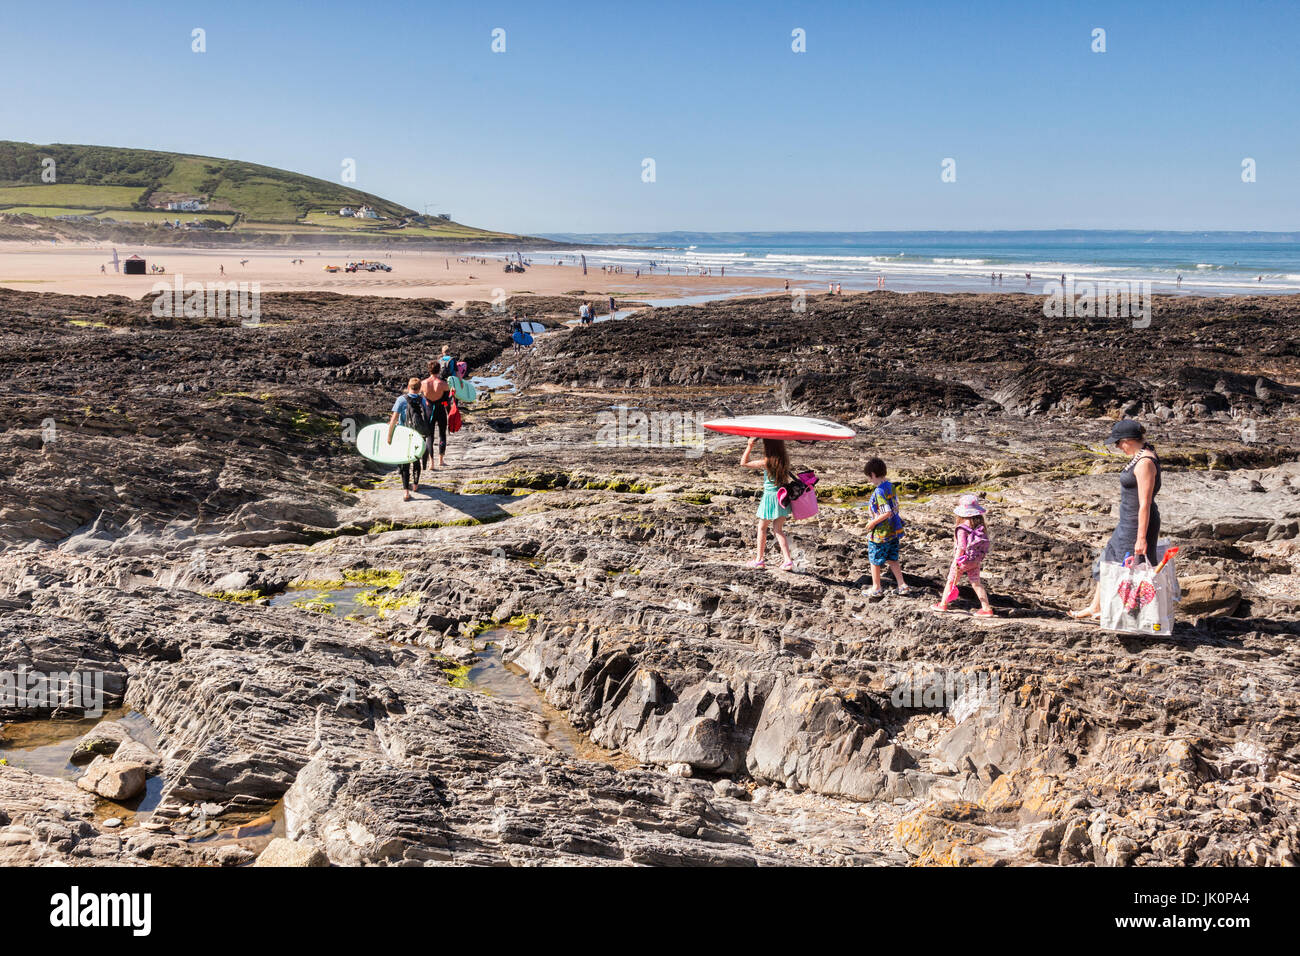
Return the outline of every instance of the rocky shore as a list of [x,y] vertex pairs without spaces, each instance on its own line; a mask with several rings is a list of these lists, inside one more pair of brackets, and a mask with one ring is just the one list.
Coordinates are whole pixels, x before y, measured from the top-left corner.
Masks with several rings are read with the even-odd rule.
[[[1294,865],[1300,845],[1300,597],[1300,300],[1158,298],[1150,328],[1115,319],[1045,319],[1037,296],[878,293],[809,298],[802,313],[781,296],[657,310],[546,334],[528,354],[512,354],[506,321],[487,304],[292,293],[263,295],[260,328],[229,319],[155,319],[145,301],[0,292],[0,608],[0,671],[97,671],[114,717],[66,739],[75,773],[28,768],[20,731],[82,715],[0,705],[0,863],[263,865],[455,864],[829,864]],[[1164,461],[1163,532],[1180,546],[1182,601],[1176,633],[1160,640],[1109,634],[1064,614],[1087,596],[1091,559],[1113,525],[1120,461],[1100,449],[1111,420],[1124,414],[1144,420]],[[792,529],[799,574],[750,570],[758,482],[736,464],[743,442],[698,431],[700,420],[759,411],[827,415],[855,426],[856,441],[795,448],[819,474],[820,516]],[[478,372],[510,383],[484,392],[420,497],[405,505],[391,475],[369,468],[345,437],[386,414],[398,389],[447,341]],[[998,617],[931,613],[950,558],[951,504],[966,490],[985,496],[995,545],[984,572]],[[867,598],[863,462],[876,453],[889,463],[908,523],[902,566],[917,595]],[[474,677],[490,644],[536,705],[491,693]],[[552,326],[576,313],[576,300],[516,296],[509,304]],[[550,744],[546,724],[560,720],[586,743],[574,753]]]

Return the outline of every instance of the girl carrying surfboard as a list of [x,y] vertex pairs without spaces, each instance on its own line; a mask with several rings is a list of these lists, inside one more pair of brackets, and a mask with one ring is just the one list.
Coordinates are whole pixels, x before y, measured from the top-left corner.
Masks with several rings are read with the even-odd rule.
[[780,570],[791,571],[794,566],[784,526],[791,513],[790,509],[780,505],[777,498],[778,490],[790,481],[790,465],[785,441],[777,439],[763,439],[764,458],[759,461],[751,461],[750,457],[757,439],[750,438],[740,461],[740,466],[755,469],[764,469],[764,488],[758,511],[757,556],[750,566],[757,569],[765,568],[766,539],[769,525],[775,535],[784,560]]

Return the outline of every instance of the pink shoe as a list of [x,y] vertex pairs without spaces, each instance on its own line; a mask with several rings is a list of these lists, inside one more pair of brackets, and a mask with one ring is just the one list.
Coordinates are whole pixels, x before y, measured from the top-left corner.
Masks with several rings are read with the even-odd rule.
[[995,616],[995,611],[991,608],[982,608],[974,612],[974,616],[990,617]]
[[766,566],[764,560],[758,559],[748,564],[747,567],[755,569],[764,569]]
[[781,566],[780,570],[785,571],[790,571],[794,569],[794,561],[785,561]]
[[932,605],[930,609],[939,612],[946,612],[948,609],[946,604],[941,602]]

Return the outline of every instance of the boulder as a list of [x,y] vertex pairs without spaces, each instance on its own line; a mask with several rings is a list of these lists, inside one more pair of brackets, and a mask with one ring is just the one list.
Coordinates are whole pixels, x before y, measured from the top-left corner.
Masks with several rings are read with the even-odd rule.
[[257,858],[253,865],[257,867],[329,867],[329,861],[324,852],[317,846],[311,843],[299,842],[276,836],[267,846]]
[[72,763],[78,765],[90,763],[99,755],[107,757],[112,756],[123,742],[129,738],[129,732],[125,726],[115,721],[101,721],[81,738],[74,747],[73,751],[69,758]]
[[1239,588],[1214,574],[1201,574],[1179,579],[1179,585],[1182,595],[1179,609],[1190,616],[1208,616],[1212,617],[1229,616],[1237,609],[1242,596]]
[[115,760],[102,756],[96,756],[82,777],[77,780],[78,787],[114,801],[124,801],[132,799],[144,790],[146,778],[146,767],[139,763]]
[[232,571],[218,579],[211,588],[215,592],[235,592],[247,590],[253,577],[247,572],[243,571]]
[[252,850],[240,845],[234,844],[221,847],[216,851],[216,858],[219,865],[224,866],[241,866],[253,860],[256,855]]
[[126,738],[112,754],[112,759],[116,762],[127,762],[143,764],[150,775],[156,773],[161,769],[162,759],[153,749],[133,738]]
[[[792,789],[806,788],[863,800],[874,799],[885,787],[885,774],[873,752],[884,745],[886,737],[872,706],[852,696],[825,687],[813,680],[788,680],[782,676],[767,697],[747,755],[747,769],[756,780],[779,782]],[[905,760],[901,752],[895,752],[891,761]]]

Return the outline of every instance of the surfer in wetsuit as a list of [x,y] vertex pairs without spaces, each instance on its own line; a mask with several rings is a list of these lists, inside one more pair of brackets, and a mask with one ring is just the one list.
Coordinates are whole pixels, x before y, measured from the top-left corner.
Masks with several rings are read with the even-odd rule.
[[[407,391],[398,397],[393,407],[388,428],[387,443],[391,445],[395,429],[398,424],[422,431],[417,425],[423,425],[416,417],[421,415],[424,421],[428,421],[429,407],[427,402],[420,393],[421,383],[419,378],[413,377],[408,380]],[[420,458],[399,466],[404,492],[404,501],[411,501],[412,490],[418,494],[421,469]]]
[[[420,383],[420,391],[428,404],[430,427],[429,441],[426,446],[425,464],[430,470],[445,467],[445,455],[447,442],[448,416],[451,401],[452,389],[444,377],[439,363],[431,361],[428,365],[429,376]],[[436,466],[432,463],[433,453],[433,436],[436,429],[438,436],[438,458]]]

